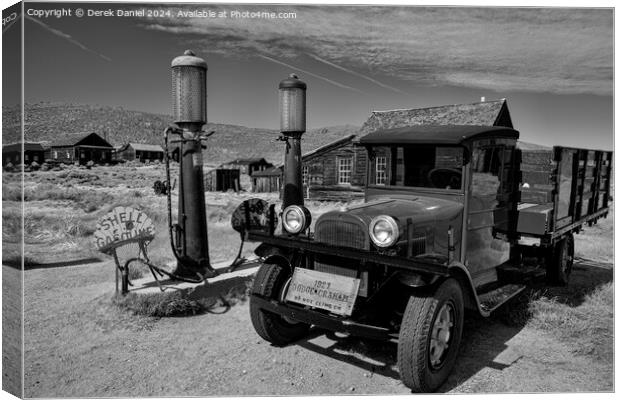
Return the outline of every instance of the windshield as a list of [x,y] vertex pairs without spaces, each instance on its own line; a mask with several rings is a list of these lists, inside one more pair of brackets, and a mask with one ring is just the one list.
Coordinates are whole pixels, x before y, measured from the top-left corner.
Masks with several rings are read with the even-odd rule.
[[371,164],[371,174],[368,182],[373,185],[432,188],[458,190],[462,188],[462,172],[464,148],[453,146],[421,145],[413,146],[384,146],[371,148],[371,154],[375,156]]

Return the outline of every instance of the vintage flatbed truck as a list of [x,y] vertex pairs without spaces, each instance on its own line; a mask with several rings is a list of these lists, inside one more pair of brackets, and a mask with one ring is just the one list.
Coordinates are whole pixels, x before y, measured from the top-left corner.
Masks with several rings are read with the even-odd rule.
[[[311,214],[302,204],[288,205],[278,217],[272,205],[258,223],[247,225],[246,239],[262,243],[255,251],[264,261],[256,276],[250,300],[251,321],[258,334],[275,345],[284,345],[303,338],[311,325],[364,337],[397,341],[397,363],[402,381],[414,391],[433,392],[444,382],[454,365],[462,335],[464,310],[469,309],[486,316],[524,289],[529,280],[545,277],[550,284],[567,284],[573,262],[575,233],[609,213],[612,152],[554,146],[552,151],[522,151],[517,148],[518,131],[505,127],[452,126],[415,126],[377,131],[360,138],[360,145],[366,147],[369,159],[364,203],[323,214],[311,226]],[[248,222],[251,208],[247,202],[245,210]]]

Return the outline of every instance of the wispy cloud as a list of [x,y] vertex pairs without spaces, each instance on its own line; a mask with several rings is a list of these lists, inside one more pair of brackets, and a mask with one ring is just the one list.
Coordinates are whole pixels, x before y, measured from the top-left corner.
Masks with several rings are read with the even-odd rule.
[[30,17],[31,16],[26,16],[27,19],[36,23],[51,33],[69,42],[83,50],[96,55],[109,62],[112,61],[110,58],[89,48],[75,39],[70,35],[63,32],[57,29],[53,28],[36,18]]
[[335,81],[322,76],[289,64],[270,57],[263,55],[257,55],[260,57],[269,61],[285,66],[294,70],[299,71],[327,82],[341,88],[357,92],[362,94],[364,93],[360,90],[344,84]]
[[323,59],[317,56],[312,54],[307,54],[312,58],[327,65],[340,70],[367,80],[379,86],[393,91],[399,93],[403,94],[407,94],[407,93],[397,88],[387,85],[372,78],[363,74],[357,72],[343,67]]
[[397,79],[413,85],[435,86],[446,85],[489,89],[497,91],[513,90],[567,94],[576,93],[611,95],[613,88],[613,9],[530,8],[464,8],[306,6],[264,5],[211,5],[217,12],[238,9],[253,11],[296,12],[296,19],[176,18],[138,21],[148,28],[178,34],[180,40],[202,43],[204,50],[239,58],[246,58],[258,54],[297,63],[307,54],[317,61],[377,84],[384,78]]

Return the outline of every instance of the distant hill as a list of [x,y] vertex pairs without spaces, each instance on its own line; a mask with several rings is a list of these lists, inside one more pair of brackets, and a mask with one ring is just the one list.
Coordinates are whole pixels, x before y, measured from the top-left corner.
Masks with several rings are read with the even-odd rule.
[[[129,142],[150,143],[163,143],[162,133],[172,120],[172,116],[127,110],[118,107],[46,103],[26,104],[25,136],[27,141],[52,142],[56,134],[72,132],[96,132],[116,146]],[[242,126],[210,123],[203,129],[207,131],[214,130],[215,134],[210,137],[207,143],[208,148],[205,154],[205,164],[217,164],[237,158],[262,157],[273,163],[283,162],[283,144],[276,140],[281,134],[276,130],[250,128]],[[348,135],[357,133],[360,127],[346,125],[311,130],[304,134],[302,142],[302,151],[306,152]],[[3,125],[2,140],[4,144],[20,141],[20,121],[18,108],[3,107]]]
[[[162,132],[172,121],[172,116],[127,110],[119,107],[47,103],[35,103],[25,105],[26,115],[25,128],[26,140],[51,143],[57,134],[75,132],[96,132],[116,146],[130,142],[163,144]],[[250,128],[242,126],[210,123],[204,128],[206,132],[214,129],[215,133],[208,139],[204,162],[209,165],[218,164],[238,158],[263,157],[274,164],[283,162],[284,150],[283,143],[276,140],[281,134],[276,130]],[[344,125],[310,130],[304,134],[302,142],[302,152],[310,151],[345,136],[359,133],[360,127]],[[18,107],[3,107],[3,121],[2,142],[5,144],[20,141],[20,112]],[[549,149],[548,147],[526,142],[519,142],[519,148],[530,150]]]

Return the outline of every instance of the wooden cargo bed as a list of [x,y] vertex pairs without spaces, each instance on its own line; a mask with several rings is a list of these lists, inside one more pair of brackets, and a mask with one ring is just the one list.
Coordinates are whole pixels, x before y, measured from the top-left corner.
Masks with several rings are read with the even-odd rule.
[[552,239],[569,231],[578,230],[584,223],[596,223],[599,217],[606,216],[609,209],[612,160],[612,152],[555,146],[552,150],[520,150],[520,201],[518,207],[517,232],[521,235]]

